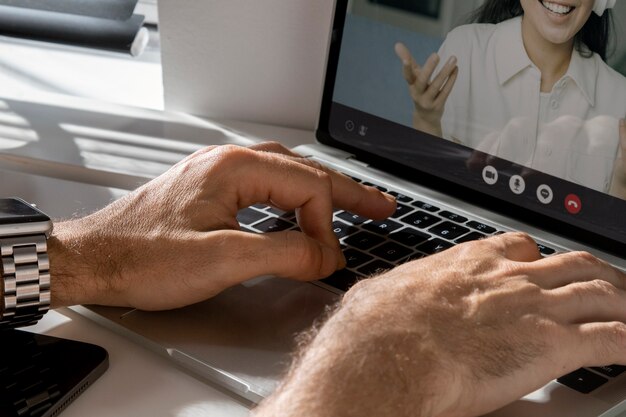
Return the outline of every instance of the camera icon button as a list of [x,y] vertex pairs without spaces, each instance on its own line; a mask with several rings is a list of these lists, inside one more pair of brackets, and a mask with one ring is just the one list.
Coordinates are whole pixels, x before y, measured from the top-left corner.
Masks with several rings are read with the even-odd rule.
[[497,183],[499,175],[498,172],[493,166],[488,165],[486,165],[482,172],[483,181],[489,185],[493,185]]

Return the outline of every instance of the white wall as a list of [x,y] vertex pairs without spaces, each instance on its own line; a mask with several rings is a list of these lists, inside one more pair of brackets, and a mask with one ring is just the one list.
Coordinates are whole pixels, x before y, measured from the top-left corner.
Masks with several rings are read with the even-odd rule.
[[320,104],[328,40],[331,28],[334,0],[159,0],[159,9],[165,101],[166,109],[206,116],[259,122],[300,128],[313,129],[316,125]]

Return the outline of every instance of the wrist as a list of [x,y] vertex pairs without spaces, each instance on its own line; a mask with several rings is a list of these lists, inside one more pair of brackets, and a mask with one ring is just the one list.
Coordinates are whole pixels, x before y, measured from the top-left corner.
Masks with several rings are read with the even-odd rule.
[[435,118],[435,120],[429,120],[425,118],[416,110],[413,113],[413,127],[418,130],[424,132],[428,133],[435,136],[441,137],[443,136],[440,118]]
[[55,308],[80,304],[88,304],[97,302],[98,289],[93,268],[91,266],[92,262],[89,258],[93,255],[93,248],[89,249],[86,237],[86,230],[81,219],[63,222],[55,223],[53,232],[48,241],[48,254],[50,261],[51,308]]
[[257,410],[257,417],[268,415],[290,416],[301,415],[317,416],[336,415],[360,415],[401,416],[405,415],[438,416],[442,410],[438,401],[441,395],[448,387],[443,387],[435,370],[442,368],[421,330],[401,323],[408,321],[398,311],[394,317],[372,305],[368,308],[360,302],[358,308],[344,304],[321,329],[297,361],[282,385],[272,397]]

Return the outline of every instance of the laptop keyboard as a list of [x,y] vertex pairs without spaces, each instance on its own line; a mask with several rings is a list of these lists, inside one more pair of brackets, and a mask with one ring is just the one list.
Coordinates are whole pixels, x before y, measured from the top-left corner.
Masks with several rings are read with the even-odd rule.
[[[354,177],[350,177],[356,181],[393,195],[397,201],[397,211],[388,219],[374,221],[350,212],[339,210],[334,211],[332,227],[341,244],[347,263],[346,268],[320,281],[325,285],[341,291],[346,291],[359,280],[388,270],[399,264],[414,260],[449,249],[454,245],[504,233],[497,227],[438,206]],[[288,212],[265,205],[258,204],[239,211],[237,218],[242,230],[255,233],[263,233],[290,230],[299,230],[294,212]],[[583,368],[557,379],[558,382],[581,393],[589,393],[626,371],[626,366],[613,365],[601,367]],[[557,254],[557,250],[540,243],[538,248],[543,257]]]

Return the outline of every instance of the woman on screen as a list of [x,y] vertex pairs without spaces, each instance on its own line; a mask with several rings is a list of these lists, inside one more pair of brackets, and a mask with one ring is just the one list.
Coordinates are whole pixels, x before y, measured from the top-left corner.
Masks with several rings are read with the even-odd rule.
[[626,128],[619,125],[626,114],[626,78],[606,64],[607,46],[611,31],[611,9],[616,0],[488,0],[475,14],[474,24],[461,26],[449,33],[438,54],[434,54],[421,66],[415,62],[406,46],[397,43],[396,52],[403,63],[403,71],[415,108],[413,123],[415,128],[564,179],[626,199]]

